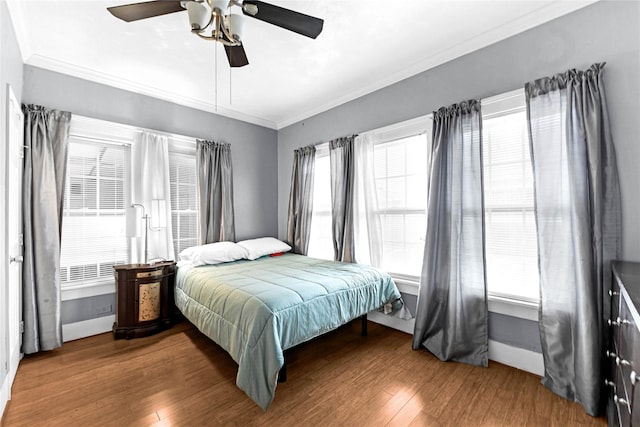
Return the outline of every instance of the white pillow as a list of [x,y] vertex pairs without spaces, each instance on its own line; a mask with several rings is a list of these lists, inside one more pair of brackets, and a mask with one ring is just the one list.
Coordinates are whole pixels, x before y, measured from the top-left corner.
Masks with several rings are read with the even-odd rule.
[[193,266],[198,266],[207,264],[212,265],[226,262],[230,262],[246,258],[247,254],[246,250],[234,242],[215,242],[217,243],[205,244],[184,249],[179,255],[179,260],[189,262]]
[[291,250],[291,247],[285,243],[272,237],[266,237],[262,238],[252,239],[238,242],[238,245],[245,249],[247,254],[246,258],[250,260],[254,260],[263,256],[276,253],[287,252]]

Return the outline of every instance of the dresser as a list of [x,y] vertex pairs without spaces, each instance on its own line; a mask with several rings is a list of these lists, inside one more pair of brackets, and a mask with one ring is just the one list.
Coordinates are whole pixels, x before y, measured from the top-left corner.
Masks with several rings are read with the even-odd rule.
[[608,407],[608,420],[610,426],[640,426],[640,386],[639,382],[640,368],[640,315],[638,309],[640,305],[640,263],[614,261],[612,265],[612,286],[609,292],[611,300],[611,316],[608,322],[610,337],[609,349],[606,353],[610,364],[610,376],[604,381],[610,391],[610,395]]
[[171,326],[174,302],[173,293],[175,270],[175,263],[171,261],[152,264],[130,264],[113,266],[116,286],[116,320],[113,326],[113,333],[115,338],[134,338],[143,337],[163,330]]

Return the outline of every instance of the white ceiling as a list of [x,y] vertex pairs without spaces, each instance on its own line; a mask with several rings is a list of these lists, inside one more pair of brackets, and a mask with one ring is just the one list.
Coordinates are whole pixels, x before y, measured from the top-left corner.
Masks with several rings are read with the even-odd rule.
[[594,0],[521,0],[499,1],[407,0],[392,3],[386,0],[271,0],[270,3],[324,19],[324,31],[314,40],[251,18],[246,19],[243,41],[250,64],[246,67],[230,69],[222,46],[191,35],[186,11],[129,23],[114,18],[105,8],[111,6],[137,2],[133,0],[7,0],[25,63],[269,127],[278,129],[560,16],[594,2]]

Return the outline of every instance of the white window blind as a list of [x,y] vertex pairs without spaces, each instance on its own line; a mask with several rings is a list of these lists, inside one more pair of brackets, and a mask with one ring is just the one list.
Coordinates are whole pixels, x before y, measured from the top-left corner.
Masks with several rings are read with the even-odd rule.
[[309,244],[307,256],[323,259],[333,260],[334,256],[332,232],[331,189],[331,185],[329,147],[328,143],[317,145],[316,150],[314,172],[313,208]]
[[425,132],[390,141],[378,141],[374,148],[375,174],[378,203],[383,235],[383,247],[381,268],[395,276],[417,279],[420,275],[422,265],[426,228],[428,136]]
[[534,210],[533,183],[524,100],[524,94],[520,91],[483,103],[483,151],[487,284],[489,293],[498,296],[536,302],[539,298],[538,255]]
[[192,146],[190,150],[180,149],[176,143],[170,142],[170,149],[169,158],[171,201],[172,229],[176,261],[178,258],[178,254],[184,249],[198,244],[198,217],[195,150]]
[[128,190],[127,181],[127,169],[129,150],[127,145],[71,136],[69,141],[68,158],[64,199],[61,245],[61,282],[63,288],[72,286],[94,284],[113,281],[113,265],[126,263],[128,259],[128,251],[125,216]]

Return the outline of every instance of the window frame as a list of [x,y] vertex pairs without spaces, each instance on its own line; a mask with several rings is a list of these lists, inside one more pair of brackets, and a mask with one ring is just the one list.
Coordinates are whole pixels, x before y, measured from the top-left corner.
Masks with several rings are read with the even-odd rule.
[[[125,206],[130,206],[132,201],[131,170],[131,150],[136,137],[140,132],[149,131],[167,136],[169,141],[173,141],[180,150],[191,150],[195,157],[195,150],[196,138],[187,136],[168,133],[119,123],[96,119],[74,114],[71,119],[69,137],[75,137],[98,142],[109,142],[128,145],[130,148],[125,167],[127,189],[125,193]],[[65,287],[61,289],[61,300],[66,301],[95,296],[115,293],[115,281],[111,279],[102,283],[85,284]],[[130,261],[132,248],[131,239],[127,239],[128,256]]]
[[[314,163],[314,203],[311,220],[311,228],[309,238],[309,247],[307,252],[308,256],[314,257],[319,259],[334,260],[334,254],[333,241],[331,237],[327,250],[330,251],[326,254],[328,257],[323,256],[325,253],[314,253],[315,245],[312,246],[312,239],[314,230],[316,230],[314,223],[317,227],[317,221],[313,221],[319,216],[328,217],[331,221],[332,217],[332,208],[331,195],[329,195],[329,210],[317,210],[317,205],[315,197],[317,193],[315,189],[317,185],[321,185],[316,174],[318,170],[318,159],[325,159],[329,165],[329,182],[325,184],[330,188],[331,184],[330,179],[331,175],[330,164],[330,158],[329,143],[325,142],[315,146],[316,149]],[[320,250],[321,248],[326,245],[318,245]],[[332,225],[330,231],[332,235]]]
[[[171,169],[171,163],[173,156],[177,156],[193,158],[195,164],[196,160],[196,151],[195,140],[188,138],[174,135],[170,137],[168,146],[169,150],[169,155],[170,171]],[[173,221],[173,215],[176,214],[180,215],[184,214],[195,215],[196,219],[196,231],[195,242],[196,246],[199,242],[200,227],[199,222],[198,195],[196,169],[194,168],[195,202],[196,205],[195,210],[183,209],[174,209],[174,207],[171,203],[170,209],[171,213],[171,221]],[[177,231],[172,227],[172,238],[174,245],[175,260],[178,260],[179,251],[176,242],[186,239],[176,235]]]
[[[364,136],[369,136],[374,146],[374,152],[376,146],[392,143],[404,139],[410,138],[421,135],[425,135],[427,147],[426,152],[427,157],[426,162],[427,168],[426,173],[427,181],[424,186],[428,187],[428,183],[431,157],[432,131],[433,123],[433,115],[429,114],[412,119],[387,126],[363,133]],[[420,283],[420,276],[399,272],[387,272],[394,280],[398,285],[401,291],[413,288],[418,288]],[[426,213],[427,205],[424,210],[419,208],[410,208],[404,209],[384,207],[386,208],[378,208],[377,214],[381,215],[390,214],[403,215],[419,213]],[[426,223],[424,233],[426,234]]]
[[[125,210],[131,203],[131,149],[134,133],[132,129],[118,124],[77,115],[73,115],[70,122],[69,137],[70,144],[75,140],[83,142],[94,142],[98,144],[109,144],[126,146],[128,149],[125,155],[124,170],[124,202]],[[110,277],[88,283],[73,283],[61,286],[61,297],[62,301],[98,295],[115,293],[115,283],[112,276]],[[127,238],[127,258],[130,259],[131,253],[131,244]]]
[[[507,116],[512,114],[524,112],[526,115],[526,105],[524,89],[518,89],[481,100],[482,120]],[[493,291],[489,289],[489,284],[487,284],[487,292],[489,300],[499,305],[506,304],[514,305],[527,309],[536,309],[535,315],[530,312],[517,316],[532,319],[537,321],[537,309],[539,306],[539,298],[532,298],[522,295]],[[494,208],[493,211],[517,213],[529,212],[535,216],[535,201],[531,207],[525,206],[515,206],[508,208]]]

